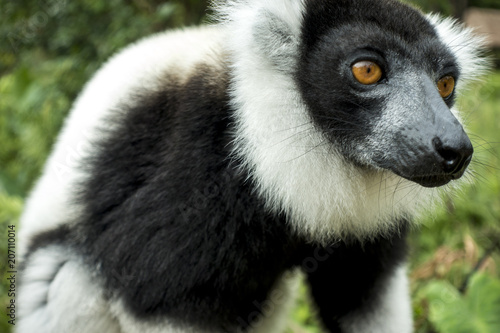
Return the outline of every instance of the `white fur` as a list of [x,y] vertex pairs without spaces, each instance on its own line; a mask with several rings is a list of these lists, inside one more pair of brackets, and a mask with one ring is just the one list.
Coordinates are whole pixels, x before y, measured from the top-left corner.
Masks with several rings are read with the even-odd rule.
[[103,289],[91,276],[88,272],[65,248],[55,247],[48,247],[35,252],[27,263],[27,268],[23,271],[22,280],[22,287],[19,293],[18,300],[19,308],[17,322],[15,328],[17,333],[65,333],[72,332],[77,333],[96,332],[121,333],[116,320],[111,316],[108,305],[104,299]]
[[347,316],[341,320],[341,326],[346,333],[356,333],[360,332],[367,333],[409,333],[413,332],[413,322],[408,279],[406,273],[406,268],[403,266],[397,269],[386,285],[384,285],[382,294],[373,307],[367,312],[363,311],[359,313],[354,313]]
[[86,86],[66,120],[64,127],[48,160],[42,175],[26,202],[24,212],[21,218],[20,243],[20,251],[23,255],[27,246],[27,240],[33,235],[39,232],[52,229],[61,224],[71,222],[81,209],[73,204],[77,182],[87,175],[80,169],[84,159],[93,149],[92,145],[103,135],[99,128],[111,124],[114,113],[121,103],[128,104],[133,102],[134,93],[146,90],[157,90],[165,78],[163,74],[170,69],[175,69],[175,75],[187,78],[193,69],[193,65],[201,61],[215,64],[220,56],[214,53],[220,51],[219,40],[222,36],[216,28],[199,28],[158,34],[130,46],[111,59],[93,78]]

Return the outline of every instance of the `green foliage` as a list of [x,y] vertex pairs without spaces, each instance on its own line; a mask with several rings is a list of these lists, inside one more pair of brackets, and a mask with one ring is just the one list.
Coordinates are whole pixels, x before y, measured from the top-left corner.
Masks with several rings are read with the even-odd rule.
[[449,0],[409,0],[405,2],[407,2],[412,3],[426,12],[437,12],[442,13],[447,15],[451,15],[453,12],[453,8]]
[[500,332],[500,280],[484,274],[476,274],[471,280],[467,293],[463,295],[452,285],[446,281],[433,281],[426,286],[421,292],[419,296],[426,298],[429,304],[429,317],[434,326],[442,333],[495,333]]
[[86,81],[108,57],[124,46],[142,37],[169,27],[199,23],[203,16],[207,1],[180,1],[138,0],[134,1],[114,0],[105,2],[54,0],[23,0],[4,3],[0,0],[3,13],[0,28],[0,71],[3,75],[0,79],[0,111],[0,142],[7,143],[0,146],[0,191],[14,195],[24,196],[38,175],[71,104]]
[[294,322],[296,326],[300,326],[301,329],[299,333],[321,333],[322,331],[320,327],[317,315],[313,309],[312,302],[308,293],[308,290],[304,282],[300,286],[299,293],[299,297],[296,304],[294,309],[291,315],[292,322]]
[[447,15],[453,15],[459,11],[459,7],[464,9],[466,4],[468,8],[469,7],[488,8],[493,9],[500,9],[500,1],[496,0],[403,0],[414,4],[426,12],[436,12],[441,13]]
[[494,9],[500,9],[500,2],[497,0],[468,0],[468,5],[471,7],[487,8]]
[[[0,121],[0,141],[9,143],[0,146],[0,162],[3,167],[0,171],[0,190],[13,195],[24,196],[39,173],[56,135],[61,125],[63,117],[69,108],[71,101],[63,86],[59,86],[61,80],[74,78],[73,63],[66,61],[54,66],[49,63],[45,63],[34,69],[23,67],[17,68],[9,74],[0,78],[0,93],[3,97],[0,101],[0,107],[2,114]],[[38,80],[34,77],[43,78]]]
[[85,0],[79,1],[57,0],[28,0],[10,1],[0,0],[2,11],[2,21],[0,27],[0,73],[7,71],[20,62],[36,60],[44,62],[47,58],[70,57],[81,65],[79,71],[89,75],[95,71],[97,62],[101,62],[124,46],[142,37],[167,28],[199,23],[206,9],[206,1],[193,0],[187,1],[136,0],[132,1],[119,0],[99,1]]

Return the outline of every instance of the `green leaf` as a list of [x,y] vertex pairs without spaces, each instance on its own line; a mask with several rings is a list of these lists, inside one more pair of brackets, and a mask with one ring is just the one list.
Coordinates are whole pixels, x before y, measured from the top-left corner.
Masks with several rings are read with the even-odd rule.
[[500,332],[500,280],[496,279],[485,274],[476,274],[471,280],[468,291],[466,295],[461,295],[457,289],[449,283],[444,281],[433,281],[429,283],[423,291],[423,293],[429,302],[430,308],[430,320],[440,333],[496,333]]
[[485,332],[493,332],[497,333],[500,332],[500,280],[492,278],[492,277],[485,274],[476,274],[471,280],[468,292],[466,296],[467,304],[472,313],[477,314],[478,325],[484,325],[485,328]]
[[174,3],[164,3],[158,7],[157,12],[160,18],[163,19],[168,19],[178,11],[178,5]]

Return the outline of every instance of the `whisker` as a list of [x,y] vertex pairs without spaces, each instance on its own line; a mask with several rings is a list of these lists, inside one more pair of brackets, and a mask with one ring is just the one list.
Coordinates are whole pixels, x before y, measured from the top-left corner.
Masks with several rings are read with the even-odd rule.
[[303,157],[313,151],[319,147],[320,147],[326,144],[328,144],[330,143],[326,140],[325,140],[314,146],[302,154],[284,162],[283,163],[291,162],[298,159]]
[[[299,132],[294,133],[286,138],[282,140],[271,145],[270,147],[274,147],[283,143],[293,138],[294,138],[299,135],[303,135],[312,129],[308,128],[307,129],[299,131]],[[292,144],[295,142],[299,142],[297,141],[301,139],[299,137],[296,141],[292,142]]]
[[283,132],[290,131],[303,127],[309,125],[313,124],[311,123],[313,122],[309,121],[305,123],[303,123],[303,124],[288,128],[277,131],[275,132],[278,133]]

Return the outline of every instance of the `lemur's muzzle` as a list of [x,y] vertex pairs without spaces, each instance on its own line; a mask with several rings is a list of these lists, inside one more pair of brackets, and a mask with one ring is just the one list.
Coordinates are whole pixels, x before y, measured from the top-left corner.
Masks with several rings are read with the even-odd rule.
[[399,175],[426,187],[434,187],[443,185],[452,180],[460,178],[464,173],[472,158],[473,148],[471,143],[461,124],[453,114],[436,89],[435,83],[429,78],[425,77],[422,85],[425,98],[422,104],[424,115],[414,124],[410,124],[409,129],[405,136],[408,140],[406,144],[413,154],[412,158],[399,170],[393,170]]

